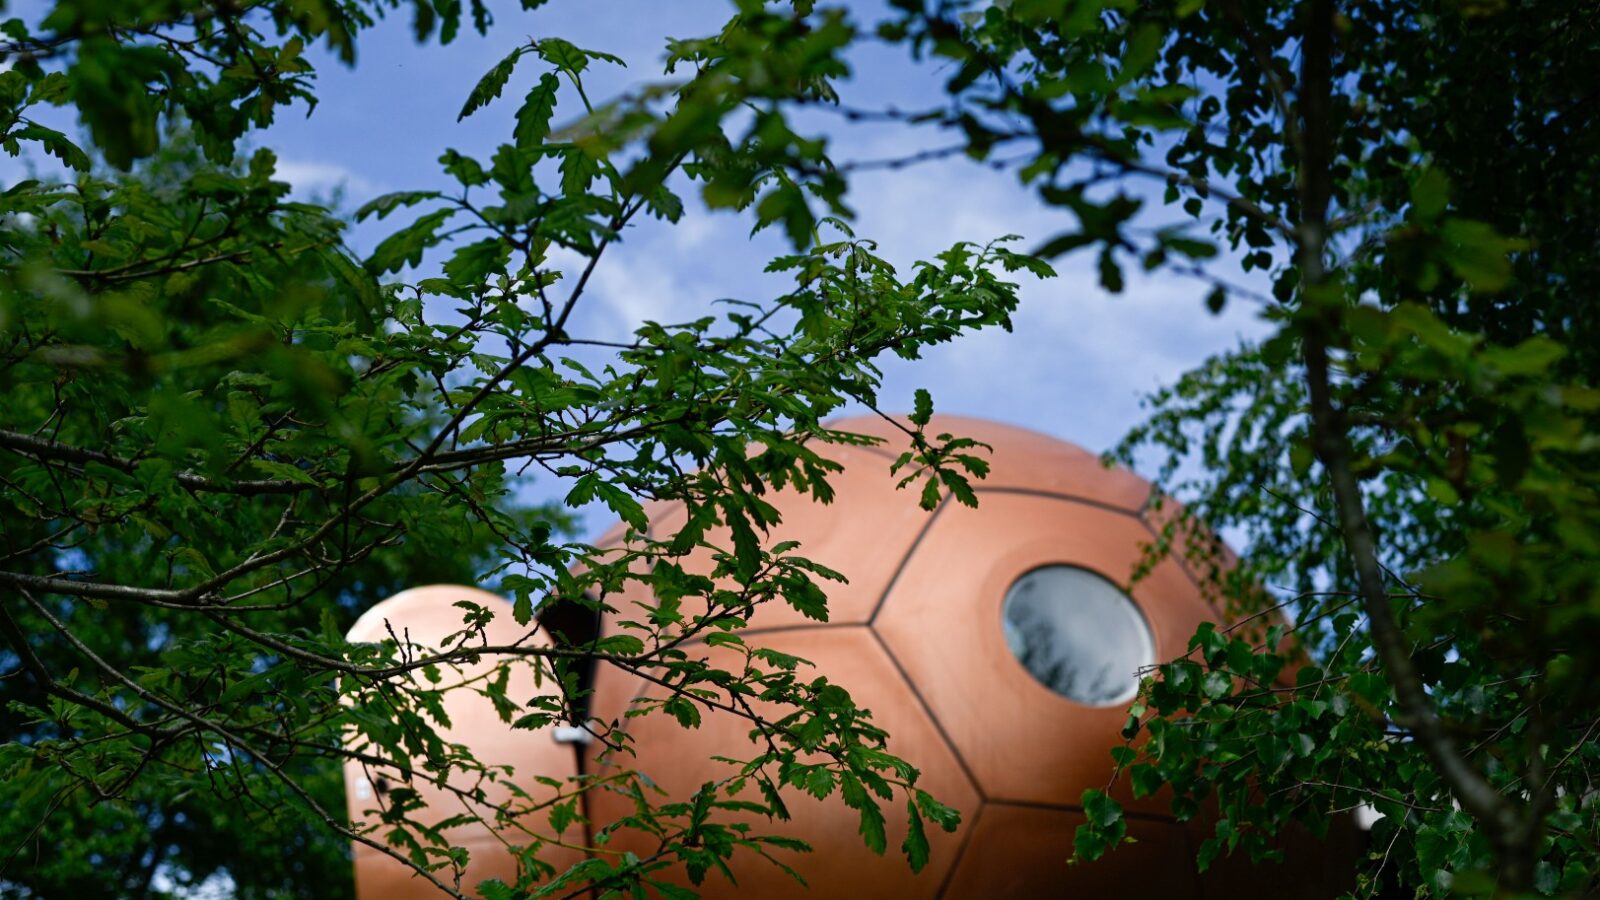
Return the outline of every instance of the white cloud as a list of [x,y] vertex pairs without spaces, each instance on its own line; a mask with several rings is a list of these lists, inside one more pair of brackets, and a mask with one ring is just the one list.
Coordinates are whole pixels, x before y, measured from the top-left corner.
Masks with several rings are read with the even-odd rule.
[[341,189],[348,195],[365,196],[376,192],[376,186],[371,180],[340,164],[326,161],[294,159],[279,159],[276,166],[276,178],[289,183],[298,195],[325,195]]
[[[1240,337],[1259,334],[1264,328],[1248,305],[1235,303],[1221,316],[1211,315],[1202,304],[1203,284],[1166,272],[1146,277],[1132,260],[1125,260],[1126,290],[1114,296],[1101,288],[1094,256],[1086,252],[1054,261],[1059,277],[1042,280],[1017,272],[1007,277],[1019,283],[1020,304],[1011,333],[994,328],[933,349],[918,363],[887,362],[881,401],[888,408],[908,408],[913,387],[929,387],[940,410],[1008,421],[1042,430],[1099,451],[1110,445],[1141,418],[1138,398],[1215,353],[1238,344]],[[1076,224],[1070,212],[1046,207],[1008,171],[999,173],[960,158],[864,174],[853,179],[851,203],[860,213],[859,234],[881,241],[882,254],[901,267],[939,252],[958,240],[984,241],[1010,233],[1024,236],[1016,246],[1025,250]],[[891,158],[934,143],[932,132],[894,135],[873,134],[860,141],[840,141],[854,158]]]

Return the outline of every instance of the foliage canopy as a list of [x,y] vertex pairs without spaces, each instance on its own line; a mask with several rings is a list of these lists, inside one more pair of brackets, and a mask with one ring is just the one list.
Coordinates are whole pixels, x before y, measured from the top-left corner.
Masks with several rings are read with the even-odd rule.
[[[1121,290],[1125,265],[1201,278],[1209,307],[1254,301],[1274,333],[1206,362],[1151,399],[1151,418],[1119,448],[1124,461],[1151,450],[1164,459],[1167,490],[1190,501],[1154,552],[1183,552],[1247,615],[1275,602],[1293,616],[1252,641],[1243,630],[1201,629],[1187,658],[1158,667],[1130,721],[1119,763],[1139,795],[1170,785],[1182,817],[1214,805],[1217,827],[1200,860],[1233,850],[1271,853],[1270,837],[1292,820],[1324,828],[1331,816],[1363,804],[1379,812],[1364,890],[1592,895],[1600,875],[1592,797],[1600,705],[1591,641],[1600,619],[1600,518],[1594,238],[1582,224],[1600,185],[1593,103],[1600,39],[1591,16],[1564,2],[1181,0],[1153,3],[1019,0],[993,4],[910,4],[886,34],[958,64],[940,121],[962,131],[977,157],[1021,150],[1020,176],[1078,223],[1041,246],[1041,255],[1096,252],[1105,289]],[[1119,809],[1094,791],[1084,805],[1098,812],[1078,836],[1079,856],[1093,860],[1124,835]],[[1236,568],[1196,521],[1247,535],[1246,563]],[[1267,293],[1232,284],[1239,268],[1271,284]],[[1250,585],[1277,589],[1266,602]]]
[[[3,637],[5,885],[40,895],[130,895],[195,882],[226,868],[241,895],[292,893],[346,881],[349,839],[392,852],[456,895],[464,856],[394,794],[382,835],[352,829],[338,807],[339,760],[368,759],[437,785],[470,771],[482,786],[508,777],[438,737],[443,690],[479,690],[518,728],[564,721],[580,706],[581,667],[597,657],[671,687],[653,711],[686,720],[708,696],[740,704],[767,747],[742,768],[743,795],[711,785],[692,804],[664,804],[628,774],[565,783],[556,797],[508,801],[493,818],[547,811],[572,827],[575,796],[598,787],[631,790],[643,806],[628,824],[661,835],[663,852],[644,860],[596,846],[588,862],[555,878],[536,839],[522,851],[522,884],[494,887],[552,897],[631,888],[680,863],[700,877],[728,854],[792,850],[724,822],[732,808],[786,815],[777,785],[837,784],[881,853],[885,802],[950,830],[958,816],[915,786],[917,776],[838,686],[797,672],[796,659],[750,649],[742,669],[719,670],[682,646],[690,637],[733,646],[752,603],[783,602],[825,618],[818,581],[837,576],[762,536],[776,515],[762,495],[784,485],[829,500],[827,443],[855,440],[820,423],[847,402],[874,407],[880,354],[914,358],[927,346],[1009,319],[1016,295],[1003,270],[1048,268],[997,243],[957,246],[901,275],[835,216],[844,182],[816,142],[785,125],[783,102],[827,98],[853,30],[841,15],[742,7],[722,33],[671,43],[662,86],[595,107],[583,87],[587,70],[622,61],[551,36],[529,41],[488,71],[461,110],[465,118],[506,92],[520,97],[509,138],[486,160],[445,149],[439,161],[455,187],[383,195],[355,216],[399,223],[364,261],[343,244],[344,223],[324,208],[291,200],[268,150],[240,156],[240,140],[294,102],[315,103],[312,42],[354,61],[360,34],[383,16],[408,8],[423,44],[492,25],[484,3],[284,0],[235,6],[184,0],[61,0],[36,23],[5,23],[4,147],[45,151],[67,167],[66,177],[10,183],[0,197],[0,364],[7,402],[0,406],[0,633]],[[771,263],[794,278],[789,291],[683,323],[644,322],[624,341],[577,333],[574,315],[596,270],[642,215],[677,222],[685,185],[786,232],[796,251]],[[562,692],[530,701],[506,696],[503,676],[456,686],[449,673],[485,653],[475,635],[496,614],[532,629],[536,604],[565,602],[599,609],[625,580],[649,577],[658,592],[708,597],[704,616],[662,609],[630,633],[583,646],[497,648],[503,666],[533,665]],[[341,639],[354,614],[398,587],[429,579],[490,584],[515,599],[511,609],[464,608],[462,632],[439,654]],[[570,506],[598,500],[630,526],[623,549],[606,553],[567,539],[562,514],[517,502],[529,470],[562,480]],[[966,482],[965,441],[914,429],[918,451],[905,474],[931,499]],[[712,548],[736,591],[652,563],[694,550],[716,524],[731,528],[732,546]],[[678,535],[647,538],[642,500],[679,500],[691,512]],[[77,113],[89,134],[84,145],[40,122],[53,104]],[[589,721],[596,739],[627,746],[617,723]],[[901,850],[917,866],[928,856],[921,827]],[[760,716],[745,701],[759,695],[781,713]]]
[[[881,847],[879,797],[954,826],[867,720],[826,715],[837,689],[791,677],[792,661],[755,656],[740,676],[673,649],[686,633],[732,642],[749,603],[790,601],[815,613],[823,568],[762,541],[768,489],[790,484],[827,499],[824,417],[848,401],[874,406],[875,360],[1009,321],[1016,294],[999,270],[1049,267],[997,244],[958,247],[902,277],[843,226],[846,173],[789,123],[793,109],[831,108],[858,25],[841,10],[744,2],[720,34],[672,42],[662,86],[595,106],[582,88],[586,70],[618,61],[550,36],[529,42],[490,69],[461,109],[472,116],[506,92],[520,99],[509,139],[488,160],[443,153],[455,189],[389,194],[357,215],[402,223],[366,260],[354,260],[327,210],[290,201],[267,152],[236,160],[240,139],[288,104],[316,99],[308,43],[354,61],[360,33],[384,15],[410,10],[420,43],[492,26],[483,2],[278,0],[235,9],[185,0],[58,1],[37,25],[5,24],[4,147],[47,152],[76,175],[9,185],[0,199],[1,499],[5,728],[0,764],[13,798],[0,829],[16,845],[83,842],[83,857],[5,870],[39,892],[141,889],[159,866],[201,878],[239,847],[305,845],[302,863],[263,858],[245,892],[285,890],[343,866],[331,766],[349,732],[429,779],[475,762],[429,736],[436,689],[425,666],[395,647],[348,646],[338,638],[353,613],[396,586],[427,578],[498,583],[524,626],[545,597],[592,604],[649,562],[678,556],[723,522],[737,538],[719,560],[742,589],[719,592],[661,565],[652,586],[668,595],[710,594],[712,616],[664,615],[616,644],[531,655],[569,693],[585,656],[655,671],[684,696],[769,694],[811,729],[752,718],[774,741],[749,769],[767,807],[782,812],[772,784],[803,778],[802,750],[822,750]],[[1600,133],[1593,122],[1600,34],[1582,6],[1558,0],[1015,0],[991,3],[898,1],[876,36],[955,68],[938,109],[845,113],[958,132],[970,156],[1007,165],[1077,224],[1039,246],[1040,257],[1093,252],[1104,289],[1121,291],[1127,266],[1199,278],[1205,304],[1257,303],[1273,334],[1206,362],[1150,399],[1151,416],[1117,451],[1124,461],[1159,454],[1167,493],[1187,501],[1152,554],[1180,552],[1245,616],[1290,615],[1257,635],[1208,627],[1147,682],[1116,761],[1139,794],[1170,787],[1180,817],[1215,810],[1216,830],[1199,855],[1272,853],[1271,837],[1294,821],[1319,829],[1358,804],[1379,812],[1362,892],[1589,894],[1600,877],[1591,768],[1599,762],[1600,525],[1595,241],[1583,218],[1596,207]],[[676,222],[690,182],[710,205],[745,209],[792,241],[793,291],[686,324],[644,323],[605,366],[585,367],[570,324],[593,271],[641,214]],[[666,837],[659,860],[595,859],[534,891],[559,897],[584,879],[623,889],[678,861],[699,873],[762,842],[677,806],[646,811]],[[570,502],[602,501],[632,527],[623,554],[565,541],[560,514],[514,502],[528,467],[570,483]],[[918,433],[913,471],[933,498],[966,485],[963,441]],[[1091,791],[1077,852],[1092,860],[1124,837],[1120,808]],[[446,884],[460,862],[424,827],[399,851]],[[693,510],[681,534],[647,538],[640,499],[680,499]],[[44,105],[68,105],[89,129],[87,147],[35,120]],[[1246,560],[1236,565],[1199,521],[1247,536]],[[568,696],[514,710],[535,726],[567,716]],[[249,813],[282,802],[310,815],[309,825]],[[148,828],[181,849],[171,860],[138,846]],[[286,830],[258,843],[215,839],[260,826]],[[524,888],[546,877],[531,847]],[[231,811],[197,798],[242,797]]]

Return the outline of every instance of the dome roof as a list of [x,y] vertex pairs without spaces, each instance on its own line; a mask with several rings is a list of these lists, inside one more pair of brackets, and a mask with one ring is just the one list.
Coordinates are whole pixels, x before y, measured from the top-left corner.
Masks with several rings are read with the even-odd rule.
[[[972,438],[991,446],[989,477],[972,482],[980,503],[975,510],[946,498],[931,512],[918,507],[918,489],[900,490],[889,466],[910,443],[903,428],[880,417],[843,418],[829,427],[883,439],[878,445],[828,445],[821,451],[843,468],[829,479],[836,497],[826,505],[789,487],[764,497],[783,515],[764,542],[799,541],[798,553],[846,575],[847,584],[828,583],[828,620],[820,623],[777,600],[755,608],[740,636],[745,642],[806,659],[805,675],[841,684],[891,737],[887,749],[920,769],[917,785],[963,814],[953,834],[929,828],[933,858],[916,874],[896,852],[874,855],[857,834],[859,817],[835,792],[823,800],[786,788],[791,821],[749,817],[753,832],[802,839],[815,849],[807,855],[772,851],[806,878],[809,889],[752,851],[737,851],[729,862],[737,885],[713,870],[698,891],[708,898],[1000,898],[1137,896],[1263,898],[1332,896],[1352,876],[1353,847],[1300,846],[1282,868],[1222,860],[1202,878],[1193,855],[1205,825],[1174,821],[1163,796],[1134,799],[1124,783],[1111,790],[1127,806],[1131,842],[1091,865],[1068,868],[1085,788],[1106,788],[1140,666],[1181,656],[1200,622],[1223,620],[1179,558],[1163,558],[1131,586],[1131,575],[1174,511],[1171,504],[1153,503],[1149,483],[1067,442],[1027,429],[969,418],[938,416],[926,431]],[[584,770],[601,775],[634,768],[675,800],[734,773],[719,758],[756,756],[748,721],[707,705],[693,730],[664,714],[626,718],[636,701],[663,698],[662,687],[602,662],[594,670],[590,716],[625,730],[637,755],[614,760],[597,751]],[[577,761],[549,740],[520,731],[513,743],[500,744],[497,722],[479,711],[472,726],[452,712],[454,736],[517,762],[519,774],[571,775]],[[423,601],[406,591],[368,615],[351,635],[382,636],[385,616],[432,640],[460,625],[444,594]],[[657,604],[645,582],[634,580],[602,600],[613,609],[588,627],[607,637]],[[617,791],[593,790],[584,795],[591,836],[631,815],[634,801]],[[600,852],[656,855],[660,836],[618,826]],[[687,519],[681,506],[657,503],[646,507],[651,538],[669,538]],[[691,642],[681,648],[723,666],[744,664],[734,649]],[[675,561],[690,572],[711,575],[714,553],[704,545]],[[907,829],[905,813],[886,803],[889,848],[898,847]],[[390,877],[383,896],[419,896],[418,883],[398,894]],[[613,548],[626,534],[619,526],[596,543]],[[703,543],[731,547],[730,535],[713,530]],[[525,634],[502,614],[491,627]],[[667,870],[657,876],[687,884],[686,873]]]
[[[757,609],[740,635],[747,642],[804,658],[854,697],[891,736],[888,749],[921,769],[920,786],[963,813],[954,834],[933,833],[933,861],[917,875],[893,852],[877,857],[857,835],[858,815],[835,794],[819,801],[797,790],[788,803],[792,821],[750,820],[754,831],[801,838],[817,852],[783,857],[807,879],[809,890],[754,853],[734,854],[735,886],[713,872],[699,889],[705,897],[1108,897],[1136,883],[1138,896],[1201,897],[1193,828],[1170,819],[1165,796],[1134,799],[1122,783],[1112,789],[1130,810],[1130,832],[1137,840],[1090,866],[1067,868],[1084,789],[1107,787],[1139,666],[1182,655],[1200,622],[1221,620],[1179,558],[1164,558],[1129,590],[1129,579],[1162,526],[1149,483],[1067,442],[1027,429],[963,417],[937,416],[925,431],[971,437],[990,446],[991,473],[973,484],[980,503],[975,510],[946,498],[931,512],[919,509],[916,489],[898,490],[889,465],[910,443],[904,429],[879,417],[844,418],[829,427],[884,439],[878,446],[829,445],[824,453],[844,468],[831,478],[837,498],[827,505],[791,489],[765,497],[783,514],[767,541],[799,540],[798,553],[845,574],[847,585],[828,583],[829,619],[823,624],[776,600]],[[634,700],[656,698],[662,690],[631,674],[600,666],[592,715],[627,728],[638,756],[626,761],[679,800],[732,771],[712,758],[755,756],[748,721],[708,708],[698,729],[686,730],[662,714],[622,720]],[[1070,665],[1073,648],[1088,649],[1120,683],[1071,697],[1073,680],[1049,666]],[[606,601],[618,611],[601,624],[610,633],[655,602],[644,586],[634,584]],[[597,828],[633,811],[625,797],[597,792],[589,807]],[[671,535],[684,520],[683,510],[663,505],[652,510],[651,536]],[[609,846],[647,854],[654,839],[621,829]],[[1013,615],[1006,603],[1033,573],[1047,573],[1032,579],[1029,615]],[[1282,880],[1248,870],[1232,896],[1251,896],[1251,882],[1282,891]],[[681,562],[690,572],[711,573],[712,553],[702,548]],[[904,838],[905,816],[886,804],[892,849]],[[713,662],[732,663],[734,650],[704,649]],[[706,542],[727,547],[727,536],[711,533]]]

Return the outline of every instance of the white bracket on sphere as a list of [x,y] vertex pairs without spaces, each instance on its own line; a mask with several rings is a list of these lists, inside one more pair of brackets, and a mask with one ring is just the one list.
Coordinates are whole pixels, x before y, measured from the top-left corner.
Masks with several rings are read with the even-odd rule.
[[557,743],[586,745],[592,742],[593,736],[587,729],[580,726],[565,725],[555,727],[552,732],[553,740]]

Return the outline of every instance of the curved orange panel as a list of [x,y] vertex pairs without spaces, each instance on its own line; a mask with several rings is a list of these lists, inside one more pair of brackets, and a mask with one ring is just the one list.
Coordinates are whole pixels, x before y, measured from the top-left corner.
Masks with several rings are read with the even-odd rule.
[[[1212,861],[1201,878],[1204,900],[1321,900],[1354,892],[1357,887],[1354,861],[1360,858],[1362,839],[1350,817],[1340,817],[1333,823],[1324,839],[1319,840],[1306,829],[1294,825],[1278,835],[1271,845],[1285,853],[1283,862],[1253,862],[1242,848],[1232,855],[1222,855]],[[1216,814],[1208,811],[1185,825],[1191,846],[1197,851],[1203,841],[1214,833]]]
[[[884,804],[889,848],[882,857],[866,849],[858,833],[858,814],[844,805],[837,791],[822,801],[791,787],[783,791],[792,819],[786,823],[745,815],[755,833],[798,837],[814,847],[809,855],[777,850],[773,854],[802,873],[810,890],[775,866],[747,851],[736,852],[730,864],[738,886],[713,871],[700,889],[707,898],[934,898],[949,870],[965,827],[948,834],[929,823],[932,862],[919,874],[912,874],[898,848],[906,833],[907,814],[902,796]],[[857,705],[872,710],[874,722],[891,734],[889,750],[921,769],[918,785],[962,812],[964,822],[970,822],[980,802],[976,791],[912,691],[867,628],[846,626],[795,630],[752,637],[749,643],[796,655],[815,663],[816,669],[802,668],[800,678],[822,674],[849,690]],[[761,751],[749,738],[750,722],[725,711],[703,710],[700,728],[687,731],[666,715],[654,714],[633,720],[627,725],[640,756],[630,764],[678,799],[689,797],[704,783],[730,778],[736,770],[712,756],[747,759]],[[591,795],[590,810],[597,824],[614,821],[632,812],[632,802],[619,794],[597,791]],[[607,847],[607,851],[632,850],[644,857],[655,851],[658,841],[646,835],[621,829]],[[725,649],[711,652],[713,662],[739,662],[735,654]],[[743,794],[756,795],[755,786],[748,786]],[[689,884],[680,872],[672,880]]]
[[[626,713],[646,682],[638,675],[602,660],[596,663],[589,708],[594,730],[601,734],[612,728],[622,727]],[[617,612],[607,612],[601,617],[598,637],[604,638],[618,634],[632,634],[642,638],[642,634],[620,627],[618,621],[642,621],[653,599],[648,586],[639,581],[628,581],[621,591],[601,598]]]
[[[976,485],[981,503],[976,511],[947,500],[934,515],[918,510],[916,493],[896,490],[887,465],[908,444],[903,432],[879,418],[848,419],[830,427],[886,437],[882,448],[824,448],[847,467],[833,479],[840,498],[830,507],[788,490],[768,498],[785,517],[766,541],[802,540],[801,553],[848,576],[849,586],[828,585],[832,623],[815,624],[775,600],[752,617],[745,639],[814,660],[817,672],[844,684],[891,734],[890,750],[925,768],[924,788],[966,814],[956,841],[937,835],[928,872],[914,876],[893,849],[883,858],[866,851],[857,833],[857,816],[834,797],[822,803],[791,791],[795,821],[764,829],[803,838],[818,852],[791,860],[814,884],[808,893],[754,854],[735,854],[736,889],[712,873],[706,897],[1007,897],[1200,896],[1186,829],[1170,820],[1163,796],[1132,802],[1123,783],[1114,788],[1131,808],[1130,830],[1139,840],[1095,864],[1067,868],[1082,790],[1107,785],[1129,703],[1091,706],[1061,696],[1035,678],[1011,652],[1001,614],[1008,591],[1023,574],[1055,563],[1086,569],[1124,586],[1163,519],[1147,507],[1151,486],[1126,470],[1104,469],[1093,454],[1036,432],[972,419],[937,417],[928,430],[970,436],[993,446],[992,473]],[[625,721],[638,755],[619,762],[644,772],[682,801],[705,781],[728,776],[710,755],[749,756],[748,727],[731,715],[707,713],[701,729],[689,732],[657,713]],[[1155,662],[1181,656],[1199,623],[1221,618],[1176,559],[1167,559],[1134,587],[1130,597],[1149,628]],[[616,722],[648,683],[637,675],[601,664],[597,670],[592,716]],[[620,619],[641,620],[654,600],[643,584],[608,599],[619,611],[603,617],[602,633],[618,633]],[[616,795],[595,795],[590,808],[596,828],[629,814],[631,803]],[[650,533],[660,540],[682,527],[682,508],[653,509]],[[655,845],[621,833],[610,848],[654,852]],[[692,571],[710,571],[710,554],[701,549],[684,563]],[[1354,859],[1347,846],[1329,848],[1336,868]],[[1244,875],[1269,892],[1278,875]],[[690,642],[683,649],[713,657],[721,653]],[[904,813],[886,809],[890,824],[904,828]]]
[[[815,560],[846,576],[847,584],[817,578],[828,594],[830,624],[860,624],[868,621],[888,587],[896,567],[886,562],[903,558],[933,516],[918,506],[915,490],[897,490],[898,478],[890,474],[891,457],[858,446],[828,446],[819,449],[820,455],[845,467],[827,477],[835,496],[825,504],[788,486],[763,498],[781,511],[783,519],[762,539],[768,548],[789,540],[800,543],[792,554]],[[752,628],[785,627],[818,623],[780,600],[759,606],[751,620]],[[677,532],[686,518],[681,505],[663,508],[651,525],[652,538],[667,539]],[[675,561],[691,574],[710,575],[715,568],[714,551],[701,547]],[[706,533],[705,543],[731,552],[733,544],[729,530],[721,526]],[[684,600],[684,615],[704,614],[705,604]],[[733,579],[723,579],[721,587],[737,588]],[[635,611],[619,609],[625,619],[633,617]]]
[[1086,820],[1081,812],[991,803],[984,808],[944,895],[950,898],[1068,898],[1072,900],[1111,900],[1115,898],[1160,898],[1164,900],[1197,900],[1201,895],[1194,860],[1179,826],[1161,821],[1129,820],[1128,833],[1136,842],[1122,845],[1092,864],[1068,866],[1074,852],[1074,832]]
[[[985,492],[978,508],[952,507],[944,512],[914,553],[873,625],[921,692],[989,798],[1034,803],[1076,803],[1085,788],[1105,788],[1111,771],[1109,750],[1121,744],[1128,703],[1091,707],[1058,695],[1034,678],[1008,649],[1001,625],[1003,600],[1012,583],[1029,571],[1053,563],[1092,569],[1114,583],[1126,583],[1149,535],[1137,517],[1049,497]],[[1154,635],[1156,661],[1181,656],[1198,625],[1213,614],[1176,562],[1167,559],[1134,588],[1132,596]],[[1153,810],[1165,809],[1163,799],[1147,798],[1136,805]]]
[[[464,610],[452,604],[465,600],[498,611],[482,636],[469,638],[464,646],[505,645],[524,640],[531,646],[548,646],[547,638],[515,624],[509,605],[500,597],[475,588],[440,585],[407,590],[371,608],[352,626],[347,639],[357,642],[380,642],[395,637],[419,648],[438,649],[445,639],[462,631]],[[490,701],[468,686],[446,692],[442,701],[451,726],[435,726],[444,740],[466,744],[484,765],[511,766],[516,785],[536,799],[554,793],[534,776],[566,779],[577,773],[577,758],[571,746],[554,742],[553,729],[515,730],[501,720]],[[470,894],[474,885],[491,878],[514,884],[518,876],[516,860],[506,845],[526,846],[551,836],[544,811],[493,829],[480,820],[454,826],[445,831],[454,845],[468,849],[471,858],[460,883]],[[443,896],[439,891],[403,864],[366,845],[354,844],[357,895],[364,900]],[[407,780],[400,769],[353,761],[345,765],[347,802],[352,822],[358,826],[375,824],[387,793]],[[469,811],[490,818],[493,805],[512,802],[514,793],[504,785],[484,784],[481,801],[417,779],[411,783],[428,805],[415,819],[434,823]],[[535,685],[531,663],[513,663],[506,696],[519,703],[546,690]],[[498,659],[485,657],[480,662],[442,671],[441,686],[465,682],[493,670]],[[546,845],[539,857],[562,870],[583,859],[580,851]],[[446,784],[468,792],[480,786],[478,775],[456,771]],[[449,884],[453,877],[447,868],[433,874]],[[367,746],[352,745],[350,749],[368,753],[380,752]],[[565,837],[580,844],[582,833]]]
[[[975,453],[991,461],[991,473],[981,481],[974,479],[975,486],[996,490],[1022,490],[1059,494],[1118,509],[1137,511],[1145,505],[1151,494],[1150,484],[1126,469],[1105,467],[1097,455],[1038,431],[981,419],[952,415],[934,415],[924,431],[931,437],[945,432],[958,437],[970,437],[992,446],[992,454],[979,449]],[[904,431],[876,416],[861,416],[828,423],[830,428],[884,438],[883,450],[893,457],[911,445]]]

